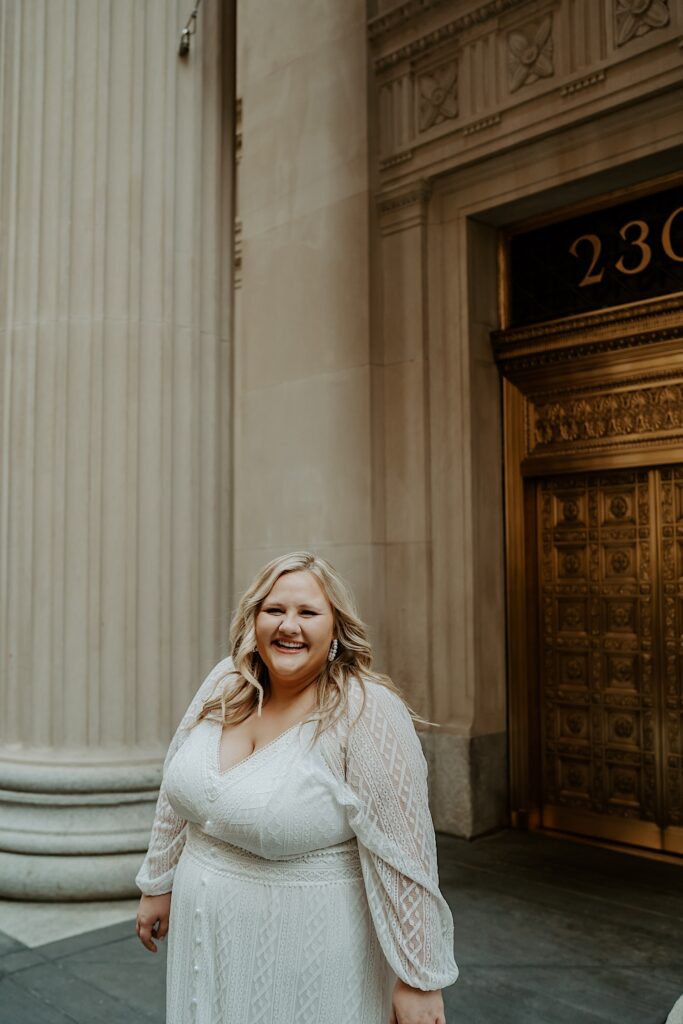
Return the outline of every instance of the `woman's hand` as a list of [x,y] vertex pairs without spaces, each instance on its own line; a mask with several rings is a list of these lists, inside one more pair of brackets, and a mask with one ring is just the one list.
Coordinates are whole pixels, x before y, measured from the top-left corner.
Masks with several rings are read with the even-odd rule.
[[401,979],[397,979],[393,992],[392,1003],[392,1009],[389,1024],[446,1024],[443,1000],[441,990],[425,991],[411,987],[405,983]]
[[168,932],[171,900],[171,891],[160,895],[154,896],[143,895],[140,900],[137,914],[136,925],[137,935],[144,946],[154,953],[158,951],[153,939],[162,940]]

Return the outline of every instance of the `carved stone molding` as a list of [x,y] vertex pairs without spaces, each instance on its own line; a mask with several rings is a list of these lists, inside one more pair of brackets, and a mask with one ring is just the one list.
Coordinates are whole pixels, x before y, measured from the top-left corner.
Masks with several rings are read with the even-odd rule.
[[495,114],[488,117],[480,119],[469,124],[463,128],[463,135],[467,136],[478,133],[483,130],[494,126],[500,124],[502,119],[500,114]]
[[422,205],[429,197],[431,193],[431,183],[426,181],[421,181],[407,189],[393,193],[378,196],[378,207],[381,213],[385,214],[399,210],[403,208],[418,205]]
[[380,72],[393,67],[403,61],[425,56],[432,50],[446,41],[456,38],[459,31],[457,22],[451,22],[402,46],[398,49],[376,59],[374,65],[376,71]]
[[666,27],[670,21],[670,13],[667,0],[615,0],[616,46],[622,46],[633,39],[646,34],[654,30]]
[[[429,51],[464,31],[480,25],[509,11],[524,5],[529,0],[490,0],[480,7],[404,44],[400,47],[377,58],[374,67],[379,71],[393,66],[402,61],[424,56]],[[392,29],[401,24],[395,17],[403,8],[399,8],[369,22],[369,35],[373,42],[388,31],[387,24]],[[410,8],[410,14],[401,20],[406,22],[427,10],[440,5],[443,0],[428,0],[424,3],[417,2],[403,5]]]
[[425,13],[436,9],[451,0],[406,0],[408,1],[386,12],[371,19],[368,24],[368,32],[370,39],[374,40],[389,32],[402,27],[415,18]]
[[383,169],[387,169],[408,161],[412,159],[413,155],[413,149],[408,149],[403,151],[400,151],[380,160],[380,167]]
[[[451,0],[410,0],[405,3],[373,18],[368,26],[368,33],[372,42],[376,42],[384,36],[408,25],[415,19],[441,6]],[[520,7],[528,0],[490,0],[480,6],[457,18],[446,27],[454,26],[454,33],[486,23],[491,18],[499,16],[516,7]],[[394,52],[402,54],[396,59],[402,59],[404,47]]]
[[577,79],[567,84],[561,88],[560,93],[561,97],[567,97],[572,95],[585,89],[601,83],[606,80],[606,74],[604,69],[591,75]]
[[458,112],[457,95],[457,64],[455,60],[450,60],[418,76],[419,110],[418,131],[423,132],[447,120],[457,117]]
[[541,78],[546,78],[554,75],[553,56],[552,17],[548,15],[539,22],[531,22],[508,35],[509,92],[515,92],[523,86],[533,84]]

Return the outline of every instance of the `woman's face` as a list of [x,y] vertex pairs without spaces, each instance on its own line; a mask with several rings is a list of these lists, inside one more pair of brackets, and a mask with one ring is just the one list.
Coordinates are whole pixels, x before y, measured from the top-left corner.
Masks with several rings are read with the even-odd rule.
[[263,602],[256,618],[255,628],[258,651],[268,670],[270,679],[294,684],[310,682],[319,675],[326,661],[333,637],[334,621],[332,606],[315,576],[308,571],[298,570],[280,576]]

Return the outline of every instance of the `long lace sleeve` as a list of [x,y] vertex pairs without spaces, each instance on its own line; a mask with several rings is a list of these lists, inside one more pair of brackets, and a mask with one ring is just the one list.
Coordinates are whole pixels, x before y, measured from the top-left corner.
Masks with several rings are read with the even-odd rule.
[[186,840],[186,822],[175,813],[167,798],[164,782],[167,767],[187,736],[191,725],[203,704],[217,687],[219,683],[232,668],[232,659],[226,658],[217,664],[206,677],[189,706],[172,739],[165,758],[162,779],[147,853],[134,881],[144,895],[158,895],[171,891],[175,869]]
[[435,834],[428,804],[427,765],[410,715],[402,699],[379,684],[366,684],[367,696],[365,708],[348,736],[346,759],[346,781],[349,821],[358,839],[361,864],[372,917],[382,949],[394,973],[411,987],[433,991],[455,982],[459,972],[454,959],[454,930],[451,912],[439,889]]

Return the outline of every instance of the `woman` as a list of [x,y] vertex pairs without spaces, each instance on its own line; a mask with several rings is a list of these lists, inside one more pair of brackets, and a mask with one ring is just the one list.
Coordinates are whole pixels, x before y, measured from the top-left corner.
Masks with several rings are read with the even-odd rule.
[[167,1024],[446,1024],[440,988],[456,980],[451,912],[439,890],[434,832],[428,807],[426,762],[408,709],[390,681],[372,672],[370,647],[348,586],[325,560],[304,552],[281,557],[266,565],[243,596],[231,626],[231,656],[218,664],[200,687],[169,748],[148,853],[135,881],[142,892],[136,930],[148,950],[168,932]]

